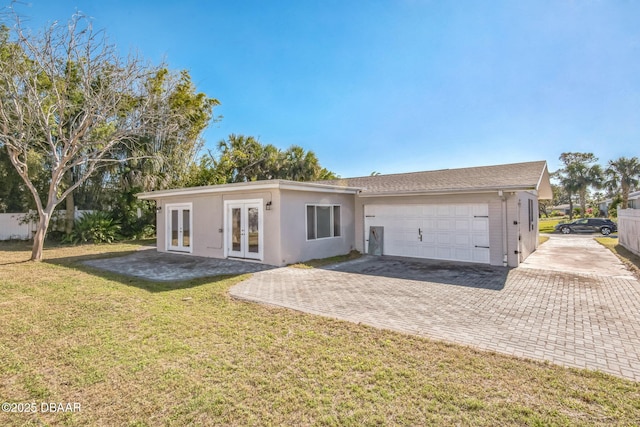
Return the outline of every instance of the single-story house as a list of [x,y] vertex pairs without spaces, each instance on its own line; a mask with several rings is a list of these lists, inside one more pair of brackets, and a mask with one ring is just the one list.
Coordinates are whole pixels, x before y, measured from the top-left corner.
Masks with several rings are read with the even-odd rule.
[[[554,211],[556,211],[560,212],[564,215],[568,215],[571,213],[571,209],[569,204],[559,204],[561,205],[552,206],[549,210],[549,214]],[[579,207],[579,205],[577,204],[573,206],[575,207]]]
[[[628,203],[628,209],[640,209],[640,191],[629,192]],[[613,200],[610,198],[604,200],[599,203],[599,208],[601,212],[607,214],[610,206]]]
[[138,195],[140,199],[155,200],[157,204],[157,249],[163,252],[181,252],[205,257],[247,259],[278,266],[319,258],[345,254],[354,249],[366,253],[481,263],[495,265],[516,266],[538,247],[538,199],[552,199],[552,193],[546,161],[362,177],[315,182],[298,182],[283,180],[271,180],[146,192]]

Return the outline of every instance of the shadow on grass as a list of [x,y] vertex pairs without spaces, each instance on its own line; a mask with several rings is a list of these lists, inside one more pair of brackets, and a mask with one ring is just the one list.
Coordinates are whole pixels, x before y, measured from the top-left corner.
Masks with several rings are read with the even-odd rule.
[[28,240],[22,241],[24,240],[10,240],[6,241],[0,241],[0,250],[10,252],[14,252],[31,251],[34,242]]

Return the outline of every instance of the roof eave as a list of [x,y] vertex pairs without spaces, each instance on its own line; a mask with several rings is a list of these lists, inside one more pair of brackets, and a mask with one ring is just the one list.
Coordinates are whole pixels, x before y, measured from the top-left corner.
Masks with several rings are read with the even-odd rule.
[[411,196],[455,195],[466,194],[483,194],[496,193],[500,191],[514,192],[521,191],[537,191],[534,186],[500,186],[502,187],[462,189],[452,189],[432,190],[426,191],[422,190],[414,191],[373,192],[362,192],[357,195],[360,197],[388,197]]
[[136,197],[143,200],[156,200],[171,197],[197,195],[236,192],[277,189],[284,190],[303,191],[322,192],[342,194],[355,194],[360,190],[359,188],[300,182],[279,180],[271,181],[257,181],[245,183],[223,184],[201,187],[193,187],[170,190],[166,190],[138,193]]

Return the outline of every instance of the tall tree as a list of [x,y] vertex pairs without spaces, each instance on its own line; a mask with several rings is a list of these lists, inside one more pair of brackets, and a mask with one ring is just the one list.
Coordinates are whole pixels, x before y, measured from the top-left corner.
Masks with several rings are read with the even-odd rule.
[[575,182],[580,202],[581,212],[583,216],[586,214],[589,188],[601,188],[603,180],[603,171],[599,164],[588,165],[577,163],[568,166],[569,174]]
[[[135,56],[122,57],[106,39],[104,33],[94,31],[89,20],[81,14],[74,15],[65,26],[54,24],[37,33],[33,33],[24,28],[19,16],[14,13],[4,18],[13,20],[11,30],[4,30],[5,37],[0,40],[0,137],[0,149],[6,150],[12,163],[32,195],[39,218],[35,233],[31,260],[42,260],[44,239],[54,208],[101,167],[140,156],[138,148],[141,136],[152,136],[155,140],[176,134],[179,130],[169,108],[159,109],[155,105],[168,105],[168,100],[158,99],[163,96],[150,92],[146,86],[147,78],[158,70]],[[40,193],[34,182],[29,160],[39,155],[46,160],[48,169],[48,187],[45,194]],[[64,180],[72,170],[78,174],[73,182]]]
[[608,176],[607,186],[611,189],[620,194],[622,199],[620,208],[624,209],[628,208],[629,193],[640,185],[640,160],[636,157],[626,158],[628,157],[621,157],[616,160],[612,160],[608,162],[608,166],[604,173]]
[[[178,74],[171,73],[168,69],[162,68],[149,77],[145,87],[157,101],[150,107],[157,111],[157,117],[168,117],[177,131],[160,138],[150,132],[139,136],[139,143],[132,147],[137,151],[125,152],[120,155],[131,159],[119,164],[118,175],[121,181],[121,187],[125,189],[136,187],[144,191],[156,190],[185,185],[184,181],[203,144],[201,135],[213,118],[213,108],[219,104],[218,100],[197,92],[187,71],[182,71]],[[148,127],[152,131],[158,127],[158,123]],[[124,147],[126,151],[130,147]]]
[[570,211],[570,218],[573,218],[573,203],[571,197],[573,195],[578,195],[583,216],[586,212],[588,191],[590,187],[599,188],[602,186],[603,174],[601,167],[595,163],[598,159],[591,153],[565,152],[558,158],[564,163],[565,167],[557,172],[556,176],[559,178],[561,184],[569,195]]
[[305,151],[301,146],[293,145],[286,150],[283,154],[284,156],[280,176],[281,178],[296,181],[308,181],[317,179],[321,169],[318,159],[314,152],[310,151]]
[[277,173],[279,166],[279,150],[275,147],[271,145],[262,145],[257,139],[252,136],[248,136],[235,134],[230,134],[226,140],[221,140],[218,144],[219,156],[214,162],[213,167],[218,170],[218,175],[223,183],[228,183],[245,182],[263,179],[273,179]]
[[219,156],[215,157],[210,152],[200,160],[200,164],[192,170],[190,185],[200,185],[224,183],[245,182],[258,180],[281,179],[300,181],[309,181],[329,179],[334,179],[338,176],[321,166],[315,153],[294,145],[283,151],[270,144],[263,145],[255,137],[232,134],[227,139],[219,142],[218,146]]

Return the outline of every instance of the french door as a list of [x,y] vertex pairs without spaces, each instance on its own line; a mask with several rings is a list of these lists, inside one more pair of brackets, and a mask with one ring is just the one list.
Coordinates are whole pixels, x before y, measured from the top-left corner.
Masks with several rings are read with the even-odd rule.
[[241,258],[262,260],[263,256],[263,238],[262,201],[226,201],[226,225],[225,229],[226,239],[226,252],[227,256]]
[[191,204],[181,204],[177,205],[167,205],[168,239],[167,249],[173,251],[192,252],[192,208]]

